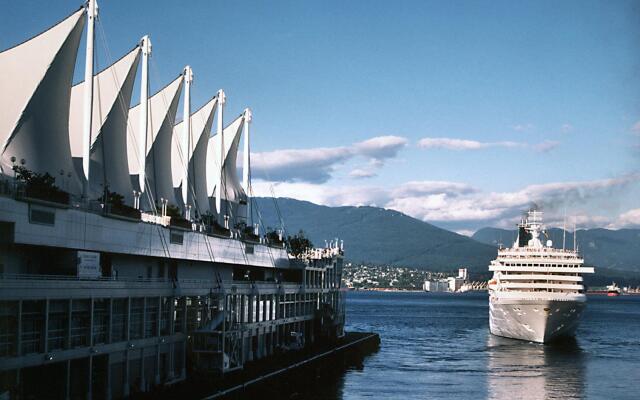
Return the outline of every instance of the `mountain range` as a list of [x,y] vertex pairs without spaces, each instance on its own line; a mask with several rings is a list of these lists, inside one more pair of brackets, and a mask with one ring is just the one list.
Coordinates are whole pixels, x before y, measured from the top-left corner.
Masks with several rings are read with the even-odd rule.
[[254,202],[260,211],[263,225],[275,228],[280,227],[278,214],[282,216],[286,233],[291,236],[301,230],[317,246],[323,246],[325,241],[337,238],[344,241],[346,258],[353,262],[421,268],[427,270],[450,271],[464,266],[474,270],[486,269],[488,264],[497,254],[495,246],[476,241],[466,236],[460,235],[413,218],[397,211],[367,206],[356,207],[352,206],[330,207],[288,198],[255,198]]
[[[292,235],[301,230],[317,246],[324,245],[325,241],[337,238],[344,240],[346,258],[351,262],[410,267],[428,270],[451,271],[465,266],[475,273],[487,272],[488,263],[496,257],[498,244],[510,246],[515,239],[516,231],[493,228],[482,228],[471,237],[465,236],[440,228],[397,211],[368,206],[352,206],[330,207],[288,198],[254,198],[255,209],[260,211],[263,226],[279,228],[281,218],[287,234]],[[629,229],[611,230],[598,228],[577,231],[577,244],[587,264],[595,266],[600,276],[637,277],[640,273],[640,229]],[[551,228],[547,232],[555,247],[562,246],[562,229]],[[565,241],[567,249],[573,246],[573,233],[567,232]]]

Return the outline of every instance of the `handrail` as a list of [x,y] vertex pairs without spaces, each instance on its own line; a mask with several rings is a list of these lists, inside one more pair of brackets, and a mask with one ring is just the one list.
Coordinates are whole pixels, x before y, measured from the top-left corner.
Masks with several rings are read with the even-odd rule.
[[53,280],[76,281],[94,281],[117,282],[127,282],[150,283],[159,283],[172,282],[165,278],[151,278],[129,277],[84,277],[69,275],[58,275],[36,274],[26,274],[2,273],[0,276],[0,280]]
[[[97,277],[95,278],[66,275],[25,274],[4,273],[0,275],[0,281],[5,280],[33,280],[56,281],[73,281],[96,282],[144,283],[159,283],[174,284],[178,286],[185,285],[206,285],[212,287],[218,287],[218,282],[214,280],[196,279],[186,278],[188,279],[179,279],[175,281],[167,278],[147,278],[125,277]],[[227,280],[222,282],[225,287],[230,287],[234,285],[252,285],[258,288],[275,287],[281,286],[284,287],[297,287],[304,286],[298,283],[286,282],[237,281],[231,280]]]

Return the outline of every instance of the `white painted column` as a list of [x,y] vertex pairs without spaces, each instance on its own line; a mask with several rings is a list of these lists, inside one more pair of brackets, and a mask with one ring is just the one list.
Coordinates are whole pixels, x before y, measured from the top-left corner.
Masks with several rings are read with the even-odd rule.
[[94,56],[94,33],[95,19],[98,14],[98,9],[96,0],[89,0],[86,5],[87,19],[87,38],[86,45],[84,93],[83,138],[83,171],[84,175],[83,188],[83,198],[87,200],[89,192],[91,133],[93,105],[93,84],[94,66],[93,62]]
[[223,131],[224,127],[223,122],[223,113],[224,105],[226,102],[226,97],[224,92],[221,88],[217,93],[218,101],[218,111],[217,128],[218,142],[220,146],[219,153],[219,169],[216,181],[216,210],[219,216],[221,212],[222,181],[223,179],[224,149],[224,142]]
[[148,143],[148,111],[149,89],[148,66],[148,60],[151,55],[152,49],[152,45],[149,36],[145,35],[141,40],[142,59],[141,82],[141,93],[140,98],[141,114],[139,130],[137,140],[140,167],[139,174],[139,180],[140,192],[144,193],[146,189],[145,183],[146,179],[145,173],[146,169],[146,158]]
[[[192,143],[191,142],[190,97],[190,89],[193,78],[193,72],[190,66],[186,66],[184,69],[184,75],[185,87],[183,107],[183,134],[181,146],[184,168],[182,182],[182,192],[183,204],[187,205],[189,182],[189,175],[188,171],[189,167],[189,161]],[[187,208],[185,206],[185,214]],[[188,213],[186,216],[188,219]]]

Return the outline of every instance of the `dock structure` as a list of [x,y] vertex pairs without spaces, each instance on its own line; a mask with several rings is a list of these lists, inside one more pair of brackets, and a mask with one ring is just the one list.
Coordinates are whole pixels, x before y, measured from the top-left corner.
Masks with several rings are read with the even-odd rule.
[[[193,368],[223,374],[242,368],[246,362],[266,358],[276,352],[301,349],[315,341],[318,336],[337,338],[344,334],[344,293],[340,289],[342,273],[342,251],[337,247],[315,250],[312,256],[290,259],[282,243],[261,243],[250,238],[221,237],[194,229],[190,231],[150,223],[129,221],[98,212],[69,207],[58,207],[35,200],[13,197],[6,194],[0,197],[1,262],[0,289],[0,368],[2,391],[15,398],[55,393],[55,397],[120,398],[187,379],[187,358],[193,361]],[[219,257],[213,262],[198,252],[206,243]],[[48,225],[34,220],[34,213],[49,213],[52,224]],[[151,231],[165,240],[150,241],[144,230]],[[84,243],[84,250],[75,250],[76,243]],[[173,234],[182,236],[180,243],[172,239]],[[162,257],[165,251],[174,256]]]
[[[229,124],[224,121],[227,94],[221,89],[197,110],[192,111],[194,71],[187,65],[156,93],[150,93],[149,66],[152,49],[150,35],[132,39],[130,51],[108,66],[98,66],[94,51],[98,7],[96,0],[89,0],[70,15],[22,43],[0,51],[0,193],[0,398],[80,398],[117,399],[185,380],[190,371],[213,371],[219,376],[240,369],[249,361],[269,358],[274,352],[302,350],[320,338],[330,341],[344,335],[344,294],[341,290],[343,251],[337,240],[323,249],[290,250],[281,217],[277,231],[266,227],[252,197],[249,131],[253,115],[248,107]],[[86,27],[84,82],[73,83],[79,46]],[[140,65],[140,104],[130,105]],[[243,142],[242,182],[237,167],[241,137]],[[181,121],[177,120],[179,102],[183,105]]]

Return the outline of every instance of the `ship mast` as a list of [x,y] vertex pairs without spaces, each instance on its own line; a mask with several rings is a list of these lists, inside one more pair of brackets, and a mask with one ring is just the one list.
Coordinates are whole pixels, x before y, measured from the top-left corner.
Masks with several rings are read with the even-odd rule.
[[90,162],[91,134],[93,111],[93,99],[94,51],[94,32],[95,20],[98,14],[98,8],[96,0],[89,0],[86,5],[87,19],[88,17],[85,65],[85,79],[83,129],[84,134],[83,141],[83,170],[84,176],[82,194],[83,199],[88,199],[89,191]]

